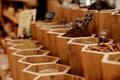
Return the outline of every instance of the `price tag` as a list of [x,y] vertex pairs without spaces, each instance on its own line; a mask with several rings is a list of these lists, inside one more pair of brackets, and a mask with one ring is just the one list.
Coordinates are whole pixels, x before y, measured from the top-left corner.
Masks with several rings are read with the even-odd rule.
[[54,19],[55,15],[55,13],[53,12],[48,12],[47,14],[46,12],[45,18],[48,19]]
[[36,9],[32,9],[34,10],[27,10],[20,13],[20,15],[18,27],[18,35],[16,36],[21,37],[23,37],[26,32],[26,35],[29,35],[30,33],[30,28],[31,22],[35,21],[36,19]]
[[76,18],[75,21],[75,23],[83,23],[83,18]]
[[31,14],[31,18],[32,16],[31,21],[31,22],[35,22],[36,20],[36,9],[31,9],[27,11],[29,12],[27,13]]

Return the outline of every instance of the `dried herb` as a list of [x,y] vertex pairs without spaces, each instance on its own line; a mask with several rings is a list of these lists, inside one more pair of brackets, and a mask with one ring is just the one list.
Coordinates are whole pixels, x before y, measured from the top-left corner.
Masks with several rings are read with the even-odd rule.
[[89,12],[83,17],[85,18],[80,18],[76,19],[76,20],[72,28],[73,29],[71,29],[65,34],[62,36],[71,37],[86,37],[91,35],[88,31],[89,21],[90,23],[93,18],[93,15]]

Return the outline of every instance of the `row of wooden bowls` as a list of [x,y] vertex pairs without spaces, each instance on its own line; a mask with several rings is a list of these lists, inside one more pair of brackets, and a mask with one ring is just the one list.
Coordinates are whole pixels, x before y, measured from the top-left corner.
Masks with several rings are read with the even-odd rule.
[[[32,33],[33,39],[38,41],[38,42],[43,45],[38,45],[38,47],[34,49],[35,48],[29,49],[16,49],[16,46],[19,46],[19,41],[18,39],[16,44],[16,40],[11,41],[9,40],[5,40],[9,42],[7,42],[6,51],[7,51],[11,70],[12,76],[14,80],[33,80],[35,77],[35,80],[59,80],[57,79],[64,80],[68,80],[66,79],[73,80],[79,80],[83,79],[80,77],[84,77],[87,80],[118,80],[120,79],[119,70],[119,62],[114,61],[115,58],[119,57],[119,51],[117,52],[105,52],[93,51],[86,49],[90,46],[94,46],[98,44],[99,40],[92,35],[93,36],[87,37],[76,37],[78,38],[65,37],[61,36],[69,30],[69,28],[65,28],[64,25],[59,25],[55,22],[46,23],[36,22],[31,25],[32,29]],[[111,9],[110,11],[106,11],[100,12],[92,11],[94,15],[95,19],[92,22],[92,24],[90,24],[89,31],[97,34],[98,35],[101,31],[101,30],[107,28],[105,29],[109,30],[108,36],[115,39],[115,41],[119,41],[119,34],[115,34],[119,31],[113,26],[117,25],[118,26],[119,24],[113,22],[118,22],[119,19],[115,19],[119,17],[119,15],[113,16],[110,15],[112,11]],[[63,8],[69,10],[64,10],[69,12],[71,14],[65,13],[64,15],[68,20],[77,18],[78,16],[83,17],[87,12],[86,8],[81,10],[77,9]],[[52,68],[56,69],[60,71],[59,73],[41,74],[38,72],[47,68]],[[69,65],[71,69],[71,73],[74,74],[74,75],[66,74],[69,70]],[[43,48],[46,54],[39,54]],[[104,44],[112,44],[112,40],[109,40],[109,41]],[[61,64],[56,64],[56,61],[57,63],[59,58]],[[75,12],[77,14],[72,13],[75,11],[72,10],[79,10]],[[77,16],[75,17],[71,16],[73,15]],[[107,22],[107,19],[111,21]],[[46,50],[50,51],[46,53]],[[46,55],[49,53],[50,56]],[[58,9],[60,11],[61,9],[62,8]],[[59,11],[60,15],[62,14]],[[32,57],[30,56],[28,55],[32,55]],[[50,64],[48,61],[50,60]],[[79,75],[77,76],[73,76],[75,75]],[[78,14],[79,11],[80,14]],[[62,18],[61,15],[60,18]],[[42,57],[42,58],[39,57],[43,56]],[[28,61],[27,63],[25,62]]]
[[[46,48],[50,51],[50,55],[55,56],[60,58],[60,63],[66,65],[70,66],[71,70],[71,73],[75,75],[81,76],[85,78],[85,80],[115,80],[119,79],[119,70],[118,65],[119,67],[119,62],[114,61],[115,58],[119,57],[119,51],[117,52],[107,52],[93,51],[86,49],[90,46],[93,46],[98,45],[99,40],[96,36],[95,38],[94,35],[89,37],[76,37],[74,38],[61,36],[70,29],[66,28],[64,28],[64,26],[53,24],[51,24],[58,27],[54,28],[51,25],[46,27],[46,25],[42,25],[42,27],[39,23],[39,26],[36,22],[36,24],[32,24],[33,30],[33,31],[37,31],[35,32],[39,34],[34,34],[33,32],[33,38],[37,40],[39,42],[45,46],[47,45],[49,47],[44,47]],[[105,43],[106,45],[113,44],[113,40],[111,38],[109,41]],[[40,40],[41,36],[43,36],[42,39],[41,38]],[[48,41],[46,42],[41,42],[43,41]],[[116,57],[111,57],[111,56],[115,56]],[[47,28],[50,27],[52,28]],[[111,68],[110,66],[111,64]],[[45,40],[46,39],[48,40]]]
[[30,40],[21,39],[15,39],[17,40],[11,39],[6,39],[6,49],[8,56],[10,67],[10,69],[13,80],[67,80],[65,79],[72,80],[82,80],[83,78],[81,77],[69,74],[66,74],[69,72],[70,68],[70,67],[66,65],[59,64],[56,62],[59,62],[59,58],[54,56],[51,56],[49,50],[47,50],[43,49],[43,45],[37,43],[36,41],[32,40],[31,42],[36,44],[37,46],[33,48],[34,47],[30,48],[29,45],[27,49],[27,47],[25,48],[19,46],[21,46],[26,42]]

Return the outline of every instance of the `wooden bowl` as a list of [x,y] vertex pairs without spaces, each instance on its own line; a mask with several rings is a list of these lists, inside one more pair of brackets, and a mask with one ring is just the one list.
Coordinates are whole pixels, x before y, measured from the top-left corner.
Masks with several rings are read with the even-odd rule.
[[86,45],[82,50],[81,54],[79,55],[81,56],[84,69],[85,76],[85,80],[103,80],[103,74],[101,61],[104,55],[113,53],[111,52],[105,52],[95,51],[87,50],[88,46],[89,47],[94,45]]
[[[61,63],[67,65],[69,65],[69,60],[68,53],[68,49],[67,42],[72,39],[77,38],[89,38],[87,37],[73,37],[75,38],[71,37],[67,37],[63,36],[63,34],[62,34],[58,36],[57,37],[57,42],[59,51],[59,55]],[[91,36],[89,37],[91,37],[95,36],[93,35]]]
[[55,30],[51,30],[47,32],[47,34],[49,42],[49,51],[51,52],[50,55],[54,56],[59,57],[59,56],[58,52],[59,54],[57,41],[57,36],[61,34],[65,33],[70,29],[53,29]]
[[[39,65],[41,64],[35,65],[31,65],[26,68],[23,70],[24,78],[26,80],[33,80],[36,76],[41,75],[41,76],[44,75],[52,75],[56,74],[67,73],[68,72],[70,68],[67,66],[59,64],[51,63],[47,64],[43,64]],[[47,69],[48,72],[46,72]],[[51,69],[51,70],[50,71],[50,69]],[[55,71],[54,72],[54,70],[55,70]],[[44,73],[44,71],[45,71],[45,72]]]
[[42,64],[51,63],[55,63],[59,61],[59,58],[51,56],[43,55],[35,55],[37,56],[33,55],[34,56],[28,56],[24,57],[19,60],[18,61],[17,63],[18,73],[20,77],[19,76],[20,80],[24,80],[23,75],[23,74],[22,70],[32,64]]

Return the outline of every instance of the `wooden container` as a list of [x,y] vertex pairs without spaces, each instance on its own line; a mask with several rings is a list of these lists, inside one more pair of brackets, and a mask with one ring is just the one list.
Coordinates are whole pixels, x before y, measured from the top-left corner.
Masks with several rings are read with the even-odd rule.
[[[49,46],[44,43],[44,38],[46,38],[46,32],[52,29],[63,28],[64,28],[64,25],[59,25],[55,24],[57,25],[42,25],[36,26],[37,31],[36,29],[37,37],[37,41],[38,39],[39,43],[43,44],[45,48],[47,49],[48,47]],[[46,45],[44,45],[44,44],[45,44]]]
[[56,13],[56,17],[58,21],[61,21],[64,17],[64,7],[60,6],[58,7],[57,8]]
[[28,56],[23,58],[19,60],[18,60],[17,64],[18,62],[17,66],[18,64],[18,73],[20,77],[20,80],[24,80],[23,75],[23,74],[22,70],[28,66],[32,64],[40,64],[51,63],[55,63],[59,61],[59,58],[51,56],[44,55],[43,57],[43,55],[41,56],[42,55],[38,56],[39,55],[36,56],[32,55],[34,56]]
[[[79,38],[75,39],[76,38],[72,39],[68,42],[67,41],[68,49],[69,61],[72,74],[79,75],[80,76],[84,76],[84,72],[82,60],[80,55],[81,53],[81,49],[86,45],[94,45],[99,43],[99,39],[97,38]],[[77,61],[77,66],[75,65],[76,63]]]
[[25,40],[21,39],[14,39],[6,38],[5,41],[5,50],[8,54],[9,52],[9,48],[15,45],[18,45],[17,41],[18,42],[20,42],[21,40],[21,42]]
[[72,8],[70,7],[64,7],[64,17],[67,23],[68,22],[72,22]]
[[87,12],[89,10],[85,9],[75,8],[73,8],[72,13],[72,21],[74,22],[76,18],[83,18]]
[[51,75],[43,76],[39,76],[33,80],[83,80],[83,78],[82,77],[69,74],[58,74],[60,75],[56,74],[58,75]]
[[[97,32],[97,28],[96,24],[97,26],[96,21],[96,12],[98,11],[94,10],[90,10],[91,14],[92,12],[93,18],[91,22],[90,22],[88,27],[88,31],[94,34],[98,33]],[[87,12],[86,11],[86,13],[87,13]]]
[[118,15],[111,15],[111,23],[110,24],[112,27],[110,31],[111,32],[111,36],[115,41],[116,42],[120,42],[120,38],[119,35],[120,37],[119,31],[120,27],[119,29],[120,25],[120,21],[119,23],[120,19],[120,14],[116,14]]
[[[10,51],[9,52],[10,49],[9,48],[16,45],[23,45],[21,44],[26,43],[24,42],[30,39],[6,39],[5,42],[6,40],[5,44],[6,44],[5,50],[7,54],[8,53],[9,55]],[[33,40],[30,41],[36,44],[39,43],[37,41]],[[11,53],[12,53],[12,52],[11,51]]]
[[57,37],[59,35],[67,32],[69,29],[53,29],[55,30],[51,30],[47,32],[47,34],[49,42],[49,47],[50,55],[54,56],[59,57],[59,56],[58,52],[59,54],[58,50]]
[[37,39],[36,34],[36,30],[35,23],[33,23],[31,24],[32,34],[32,39],[36,40]]
[[[20,45],[24,43],[26,41],[30,39],[12,39],[8,38],[6,39],[5,40],[6,49],[9,45]],[[29,40],[33,42],[33,43],[37,43],[39,41],[33,40]]]
[[72,21],[74,22],[76,18],[82,18],[90,11],[91,14],[92,12],[93,18],[92,20],[89,24],[88,31],[92,33],[96,34],[96,21],[95,23],[96,18],[95,13],[98,11],[96,10],[89,10],[82,8],[84,9],[77,8],[73,8],[72,13]]
[[13,53],[9,51],[9,48],[15,46],[16,44],[9,42],[10,43],[6,43],[5,51],[7,54],[11,53]]
[[[15,64],[12,62],[12,56],[10,55],[18,50],[10,50],[9,48],[10,48],[16,45],[15,44],[12,44],[11,43],[10,44],[9,43],[6,45],[6,51],[8,55],[8,61],[10,66],[10,72],[12,72],[13,74],[12,74],[13,79],[18,79],[18,76],[15,76],[17,74],[16,71],[11,66],[12,65]],[[12,68],[12,69],[11,68]],[[15,74],[14,73],[15,73]]]
[[57,15],[56,16],[58,21],[62,21],[60,20],[65,19],[67,23],[68,22],[72,22],[72,18],[73,14],[72,13],[73,9],[72,11],[73,6],[65,6],[67,7],[63,6],[59,6],[61,7],[57,7],[57,13],[56,11]]
[[37,50],[20,50],[16,52],[12,53],[12,55],[17,57],[21,57],[24,58],[22,57],[33,56],[37,56],[42,55],[46,55],[50,52],[47,50],[38,49],[40,50],[35,49]]
[[96,12],[95,15],[96,31],[96,33],[98,36],[103,29],[109,30],[108,31],[108,33],[107,37],[112,38],[116,41],[115,42],[119,41],[119,40],[118,37],[119,39],[118,34],[118,27],[114,27],[116,26],[120,26],[119,25],[118,21],[119,23],[118,17],[116,17],[112,15],[111,16],[112,12],[116,11],[115,10],[111,10],[107,9],[109,10],[103,10],[100,12]]
[[[69,65],[69,60],[68,53],[68,49],[67,42],[72,39],[77,38],[88,38],[86,37],[73,37],[75,38],[70,37],[66,37],[62,36],[64,34],[60,34],[62,35],[57,36],[57,42],[59,51],[59,55],[61,63],[67,65]],[[95,35],[91,36],[92,37]]]
[[43,44],[45,49],[49,49],[49,43],[50,43],[48,39],[47,32],[53,29],[64,29],[64,26],[62,25],[58,25],[54,26],[53,27],[51,26],[50,28],[50,26],[42,28],[41,27],[41,32],[42,36],[41,34],[42,42],[41,44]]
[[112,38],[112,32],[111,34],[112,29],[111,20],[112,20],[111,15],[111,11],[107,11],[103,10],[105,11],[97,12],[95,13],[96,17],[95,15],[96,20],[95,24],[96,22],[96,26],[97,30],[96,28],[96,33],[98,36],[103,29],[109,30],[108,31],[108,35],[106,35],[110,38]]
[[[95,37],[91,38],[83,38],[71,39],[68,43],[67,41],[68,48],[68,52],[70,65],[72,73],[73,74],[81,76],[84,76],[84,71],[82,62],[81,55],[82,54],[81,49],[86,45],[97,45],[99,42],[99,38]],[[112,44],[113,42],[112,38],[111,40],[110,38],[109,41],[104,44]],[[77,64],[77,67],[75,64],[76,62],[80,64]]]
[[9,51],[8,55],[9,65],[10,63],[10,68],[13,79],[18,80],[19,79],[17,75],[16,76],[17,72],[16,67],[16,62],[13,57],[12,54],[17,51],[31,50],[40,50],[40,48],[44,47],[42,45],[38,45],[36,48],[30,49],[17,49],[18,46],[20,46],[20,45],[16,45],[12,47],[10,47],[8,51]]
[[14,45],[21,45],[25,43],[25,41],[30,41],[36,44],[39,42],[35,40],[25,39],[12,39],[8,41],[10,43]]
[[[67,66],[59,64],[51,63],[47,63],[49,64],[45,64],[31,65],[29,66],[23,70],[24,78],[26,80],[33,80],[36,76],[41,75],[41,76],[44,75],[52,75],[56,74],[67,73],[68,72],[70,68]],[[44,72],[45,70],[49,72],[44,73],[46,72]],[[49,70],[50,70],[51,71],[49,71]]]
[[32,26],[32,33],[34,37],[38,40],[38,37],[41,37],[37,35],[39,34],[38,31],[39,33],[39,28],[42,28],[43,26],[54,25],[58,23],[54,22],[46,22],[46,23],[42,21],[39,21],[35,22]]
[[81,56],[84,69],[85,76],[85,80],[103,80],[103,76],[102,67],[101,61],[104,55],[113,53],[111,52],[104,52],[94,51],[88,50],[86,49],[90,46],[94,46],[92,45],[86,45],[82,50],[81,55],[79,56]]
[[32,38],[35,40],[37,40],[37,31],[39,26],[42,25],[46,25],[44,24],[48,25],[47,24],[42,22],[43,21],[39,21],[35,22],[31,24],[32,34]]
[[119,80],[120,78],[120,62],[115,61],[119,58],[120,58],[120,53],[114,53],[112,54],[107,54],[103,57],[102,61],[102,65],[104,77],[104,80]]

